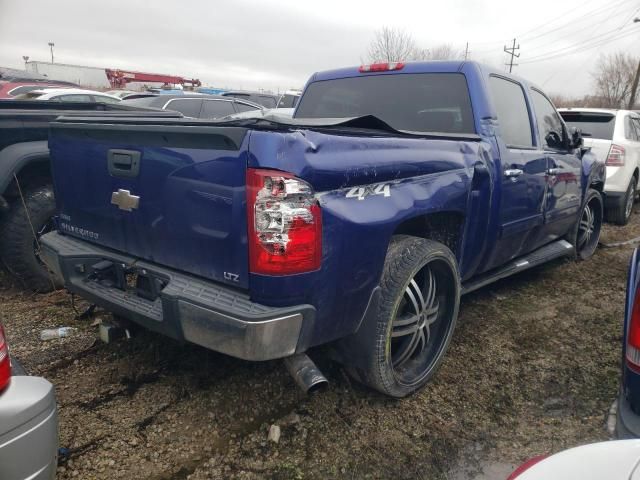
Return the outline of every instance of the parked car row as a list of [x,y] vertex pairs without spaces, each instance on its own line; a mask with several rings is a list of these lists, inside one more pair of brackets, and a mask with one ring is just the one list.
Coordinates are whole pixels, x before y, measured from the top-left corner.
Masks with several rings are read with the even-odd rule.
[[111,104],[118,103],[122,100],[115,96],[90,90],[74,88],[46,88],[44,89],[35,89],[14,96],[14,100],[47,100],[63,102],[83,102],[87,103],[96,102]]
[[209,119],[214,119],[237,113],[252,111],[263,110],[262,106],[243,99],[227,96],[212,95],[193,93],[186,93],[179,95],[146,95],[131,99],[126,98],[121,102],[125,105],[175,111],[180,113],[187,117]]

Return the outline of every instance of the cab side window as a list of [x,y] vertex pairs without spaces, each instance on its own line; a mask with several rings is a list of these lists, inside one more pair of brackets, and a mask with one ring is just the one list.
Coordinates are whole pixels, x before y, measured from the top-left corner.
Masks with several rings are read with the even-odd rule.
[[531,94],[537,123],[541,138],[542,144],[545,148],[555,150],[562,150],[566,149],[566,144],[565,140],[566,136],[565,128],[560,116],[551,102],[539,91],[532,89]]
[[492,76],[490,78],[489,85],[497,115],[502,137],[508,147],[517,148],[533,148],[533,138],[529,114],[523,89],[518,83],[500,77]]

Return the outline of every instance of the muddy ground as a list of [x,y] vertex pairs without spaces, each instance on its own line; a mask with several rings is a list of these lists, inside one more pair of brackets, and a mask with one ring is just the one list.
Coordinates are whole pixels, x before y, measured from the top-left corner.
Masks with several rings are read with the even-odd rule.
[[[70,458],[59,467],[59,478],[203,479],[207,478],[272,479],[380,478],[431,479],[474,478],[477,462],[489,460],[513,465],[529,457],[607,438],[604,419],[617,391],[626,270],[633,245],[600,249],[589,262],[558,261],[500,282],[464,298],[454,340],[440,371],[424,390],[406,400],[390,400],[355,383],[320,350],[311,353],[331,381],[328,390],[309,398],[298,390],[280,362],[247,363],[145,332],[109,345],[97,341],[96,319],[108,319],[108,314],[99,311],[90,320],[77,320],[69,295],[62,291],[46,295],[27,294],[12,286],[7,276],[0,276],[0,314],[8,330],[12,353],[32,374],[45,376],[55,384],[59,403],[61,445],[70,449]],[[635,214],[627,227],[606,226],[602,240],[607,243],[640,236],[640,214]],[[77,326],[76,335],[43,343],[38,336],[44,327]],[[266,440],[271,424],[280,425],[282,433],[278,444]]]

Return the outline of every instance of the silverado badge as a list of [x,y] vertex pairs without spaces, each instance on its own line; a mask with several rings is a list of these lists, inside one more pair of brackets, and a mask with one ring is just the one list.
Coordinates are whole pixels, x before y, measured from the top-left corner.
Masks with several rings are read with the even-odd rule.
[[119,209],[127,211],[131,211],[138,208],[139,204],[140,197],[135,195],[131,195],[130,191],[121,189],[120,188],[117,192],[113,192],[111,198],[111,204],[117,205]]

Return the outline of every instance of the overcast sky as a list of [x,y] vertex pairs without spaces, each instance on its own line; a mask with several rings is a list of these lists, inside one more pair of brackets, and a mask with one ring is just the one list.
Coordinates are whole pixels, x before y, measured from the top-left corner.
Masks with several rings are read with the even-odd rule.
[[301,86],[314,71],[359,64],[376,31],[383,26],[403,28],[425,49],[445,42],[462,51],[469,41],[470,58],[505,68],[503,46],[516,37],[521,49],[520,66],[514,67],[514,72],[542,86],[547,92],[577,95],[589,94],[592,82],[591,72],[600,53],[623,51],[640,57],[640,23],[633,24],[633,18],[640,15],[640,0],[539,0],[535,2],[497,0],[430,2],[426,1],[266,0],[191,0],[187,2],[118,0],[0,0],[0,66],[23,68],[22,55],[28,55],[33,60],[49,61],[49,41],[55,42],[55,61],[62,63],[129,69],[199,78],[207,85],[249,89],[259,88],[284,89]]

